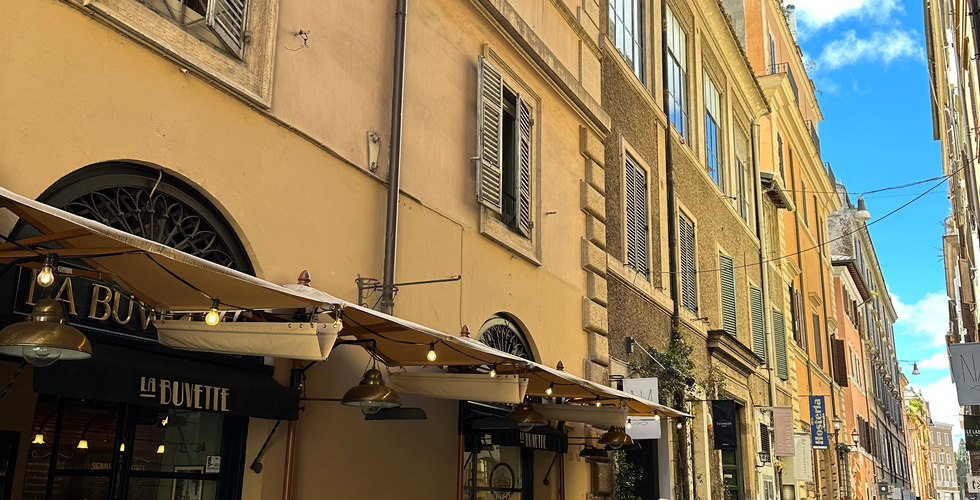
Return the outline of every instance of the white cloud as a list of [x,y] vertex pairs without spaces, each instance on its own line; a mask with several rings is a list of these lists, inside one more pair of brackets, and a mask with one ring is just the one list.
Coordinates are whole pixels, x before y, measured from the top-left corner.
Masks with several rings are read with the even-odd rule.
[[952,424],[956,443],[965,434],[960,423],[960,406],[959,406],[955,387],[951,380],[950,376],[945,376],[936,382],[928,385],[921,389],[922,397],[929,403],[931,415],[934,422]]
[[904,304],[898,295],[892,295],[892,300],[899,319],[895,324],[896,332],[902,335],[921,339],[926,342],[926,347],[936,347],[945,345],[945,336],[949,330],[948,299],[945,293],[931,292],[924,296],[914,304]]
[[898,0],[788,0],[797,7],[797,15],[800,23],[811,29],[818,29],[829,25],[839,20],[850,17],[855,17],[880,23],[885,23],[891,18],[891,14],[904,11],[902,3]]
[[874,31],[869,38],[859,38],[854,30],[850,30],[844,33],[844,37],[826,44],[819,58],[820,67],[832,70],[845,66],[860,63],[882,62],[886,64],[900,58],[910,58],[924,61],[924,52],[919,43],[918,34],[913,30],[905,31],[894,29],[887,32],[881,31]]

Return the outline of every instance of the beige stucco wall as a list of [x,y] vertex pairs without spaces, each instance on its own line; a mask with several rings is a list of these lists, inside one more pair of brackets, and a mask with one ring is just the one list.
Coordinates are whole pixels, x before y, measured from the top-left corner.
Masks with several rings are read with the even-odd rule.
[[[0,25],[0,185],[32,198],[69,172],[101,161],[124,160],[159,167],[188,181],[219,206],[242,240],[260,278],[291,284],[302,269],[309,269],[315,286],[350,301],[356,300],[356,276],[381,276],[389,124],[393,22],[392,6],[378,2],[282,2],[271,108],[267,115],[108,26],[84,9],[55,0],[28,0],[7,11]],[[465,323],[475,332],[486,319],[499,311],[514,315],[527,330],[538,360],[552,366],[563,360],[567,371],[581,375],[588,352],[582,314],[587,282],[581,255],[586,221],[580,198],[585,165],[581,150],[582,126],[592,134],[601,133],[501,31],[476,3],[437,0],[411,3],[407,62],[402,191],[396,282],[463,276],[460,282],[401,288],[394,313],[445,332],[456,333]],[[451,498],[456,486],[456,403],[405,399],[426,409],[430,418],[424,423],[365,423],[359,412],[331,403],[308,403],[297,426],[296,498],[312,497],[327,488],[339,498]],[[476,151],[476,62],[489,46],[538,97],[536,158],[539,164],[537,237],[541,248],[541,266],[530,262],[480,233],[472,158]],[[310,396],[337,397],[358,381],[365,362],[349,346],[309,372]],[[529,21],[568,71],[584,75],[569,25],[546,2]],[[275,498],[282,493],[283,426],[267,450],[262,475],[246,471],[245,499]],[[583,498],[590,485],[586,465],[572,452],[567,458],[567,498]],[[367,172],[366,133],[372,130],[383,136],[379,174]],[[248,460],[254,457],[273,423],[253,419],[249,428]],[[388,471],[391,479],[362,486],[350,478],[366,478],[372,470]],[[302,43],[292,32],[310,29],[309,49],[291,51]],[[514,6],[524,14],[531,8],[518,1]]]

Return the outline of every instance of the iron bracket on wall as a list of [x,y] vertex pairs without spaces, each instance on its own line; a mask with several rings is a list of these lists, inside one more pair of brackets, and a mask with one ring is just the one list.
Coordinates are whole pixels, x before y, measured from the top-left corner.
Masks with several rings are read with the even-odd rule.
[[[363,277],[359,275],[355,280],[358,290],[358,306],[375,307],[377,303],[373,306],[368,306],[367,299],[373,294],[379,291],[383,291],[384,286],[380,280],[373,278]],[[452,282],[461,280],[461,275],[455,275],[449,278],[409,282],[397,283],[391,285],[392,289],[391,297],[394,298],[398,291],[398,287],[407,286]]]

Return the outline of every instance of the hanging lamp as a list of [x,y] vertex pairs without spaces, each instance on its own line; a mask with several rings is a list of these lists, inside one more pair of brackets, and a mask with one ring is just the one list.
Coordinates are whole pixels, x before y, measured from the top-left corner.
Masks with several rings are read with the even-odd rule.
[[62,304],[53,298],[46,298],[39,301],[24,321],[9,326],[0,331],[0,354],[23,357],[30,363],[37,367],[49,366],[60,359],[69,360],[89,359],[92,355],[91,345],[85,335],[75,328],[69,325]]
[[621,448],[625,445],[632,445],[634,440],[626,433],[623,427],[613,426],[598,439],[598,444],[608,446],[610,449],[617,450]]
[[400,396],[395,391],[385,385],[381,372],[374,367],[365,372],[360,384],[348,390],[345,394],[341,402],[345,406],[359,407],[364,414],[373,414],[385,408],[396,408],[401,406]]
[[506,418],[516,422],[519,429],[525,432],[529,431],[535,426],[542,425],[546,425],[547,421],[541,413],[536,411],[530,401],[526,400],[508,414]]

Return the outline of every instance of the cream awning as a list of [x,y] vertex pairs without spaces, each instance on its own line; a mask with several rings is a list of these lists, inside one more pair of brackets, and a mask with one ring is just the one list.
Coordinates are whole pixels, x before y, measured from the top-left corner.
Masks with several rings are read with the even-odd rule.
[[389,374],[387,385],[399,393],[412,394],[442,399],[465,400],[513,404],[520,404],[526,396],[527,380],[516,375],[502,375],[492,378],[484,374],[470,374],[421,371],[423,372],[396,371]]
[[[92,270],[71,270],[74,274],[112,281],[158,311],[205,311],[211,307],[213,299],[219,299],[223,310],[255,310],[317,308],[323,311],[343,310],[344,329],[339,333],[342,339],[372,339],[376,344],[375,353],[390,366],[453,366],[458,370],[495,365],[498,373],[518,375],[528,379],[527,395],[545,397],[547,388],[552,387],[553,395],[581,404],[626,405],[631,415],[689,416],[684,413],[528,360],[499,351],[467,336],[451,335],[344,301],[313,288],[295,285],[282,286],[242,273],[24,197],[0,187],[0,204],[35,228],[42,235],[13,243],[0,244],[0,264],[53,251],[65,259],[82,259]],[[202,337],[194,349],[257,355],[275,355],[281,338],[269,333],[263,341],[236,342],[236,338],[216,332],[214,343]],[[434,345],[438,356],[434,363],[425,359],[430,345]],[[52,251],[38,246],[52,244],[63,247]],[[37,267],[37,262],[25,265]]]
[[326,359],[331,351],[337,338],[337,332],[332,323],[274,322],[221,322],[214,326],[210,326],[200,321],[166,320],[153,320],[160,343],[175,349],[228,354],[259,354],[266,356],[293,359],[322,361]]

